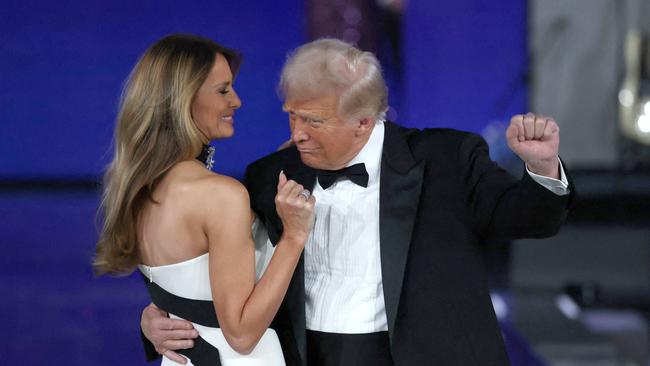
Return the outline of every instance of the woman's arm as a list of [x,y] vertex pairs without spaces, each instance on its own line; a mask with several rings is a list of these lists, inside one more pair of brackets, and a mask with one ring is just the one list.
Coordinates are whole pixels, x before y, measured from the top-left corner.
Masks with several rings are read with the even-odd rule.
[[312,227],[313,219],[314,198],[305,199],[300,193],[304,188],[293,181],[288,181],[281,173],[276,200],[276,207],[284,226],[284,233],[276,248],[268,267],[259,281],[255,284],[255,272],[254,249],[250,227],[251,217],[248,194],[244,187],[236,181],[220,182],[213,197],[218,201],[211,205],[205,223],[205,231],[209,241],[210,263],[210,278],[213,300],[218,319],[226,340],[237,352],[245,354],[251,352],[272,321],[281,303]]

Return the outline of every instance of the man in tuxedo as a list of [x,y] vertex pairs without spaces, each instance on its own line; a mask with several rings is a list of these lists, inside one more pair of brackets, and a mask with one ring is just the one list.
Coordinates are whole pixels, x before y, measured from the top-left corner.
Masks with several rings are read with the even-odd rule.
[[[276,244],[283,229],[274,207],[275,181],[280,171],[309,189],[316,198],[316,223],[281,308],[272,326],[280,338],[288,365],[505,365],[509,362],[491,303],[478,247],[487,239],[509,239],[551,236],[557,232],[565,217],[573,191],[558,157],[559,128],[553,119],[530,114],[514,116],[506,132],[509,147],[526,163],[526,173],[517,181],[490,160],[486,143],[478,135],[449,129],[408,129],[383,120],[387,105],[387,91],[376,57],[341,41],[324,39],[299,47],[289,58],[283,70],[280,85],[290,123],[292,146],[254,162],[247,168],[245,182],[250,194],[252,207],[266,227],[270,241]],[[158,350],[173,358],[191,331],[162,332],[170,326],[160,311],[150,306],[143,313],[142,328]],[[180,321],[174,327],[188,327]]]

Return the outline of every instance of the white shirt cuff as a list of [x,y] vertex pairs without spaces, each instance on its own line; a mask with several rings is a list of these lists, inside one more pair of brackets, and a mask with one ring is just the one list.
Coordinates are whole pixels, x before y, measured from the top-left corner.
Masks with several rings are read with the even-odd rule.
[[526,163],[526,170],[533,180],[544,187],[557,195],[561,196],[569,194],[568,183],[562,163],[558,156],[558,161],[560,168],[560,180],[552,178],[539,175],[532,172],[528,169],[528,165]]

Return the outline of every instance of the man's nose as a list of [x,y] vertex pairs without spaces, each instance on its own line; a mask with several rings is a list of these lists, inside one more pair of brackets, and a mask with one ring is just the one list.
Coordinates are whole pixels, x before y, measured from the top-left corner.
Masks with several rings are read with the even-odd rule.
[[296,118],[296,120],[291,123],[291,138],[294,143],[295,144],[308,140],[309,136],[304,129],[305,125],[301,118]]

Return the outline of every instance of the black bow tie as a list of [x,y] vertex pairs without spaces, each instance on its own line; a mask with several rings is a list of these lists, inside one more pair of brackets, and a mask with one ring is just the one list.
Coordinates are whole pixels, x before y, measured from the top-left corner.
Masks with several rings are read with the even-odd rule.
[[322,188],[325,189],[329,188],[338,178],[345,177],[356,184],[363,187],[367,187],[369,178],[364,163],[359,163],[342,169],[336,170],[318,170],[317,173],[318,181]]

